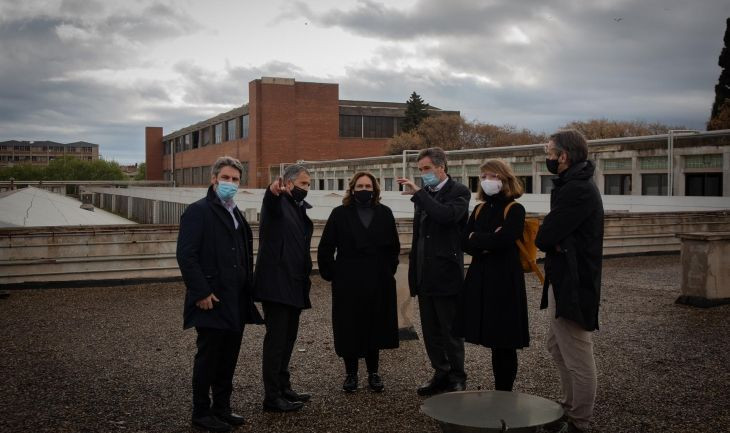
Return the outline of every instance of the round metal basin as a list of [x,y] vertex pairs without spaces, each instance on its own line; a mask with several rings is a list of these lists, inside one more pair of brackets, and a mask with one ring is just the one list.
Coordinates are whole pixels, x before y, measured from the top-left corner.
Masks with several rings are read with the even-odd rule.
[[544,398],[523,393],[499,391],[466,391],[441,394],[430,398],[424,401],[421,407],[421,412],[438,421],[443,432],[455,433],[496,432],[504,431],[515,432],[535,432],[538,427],[557,420],[563,415],[563,409],[558,403]]

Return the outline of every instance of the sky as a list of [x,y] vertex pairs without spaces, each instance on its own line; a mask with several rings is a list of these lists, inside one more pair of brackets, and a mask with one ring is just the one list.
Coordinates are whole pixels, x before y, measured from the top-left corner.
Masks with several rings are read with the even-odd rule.
[[162,126],[166,134],[248,102],[248,82],[266,76],[287,77],[302,81],[339,83],[340,99],[405,102],[413,91],[438,108],[460,111],[467,120],[522,128],[549,133],[571,121],[599,118],[663,123],[704,130],[714,98],[714,89],[721,71],[717,64],[730,7],[728,0],[442,0],[258,0],[125,0],[0,0],[0,140],[88,141],[99,144],[102,157],[125,164],[144,161],[144,126]]

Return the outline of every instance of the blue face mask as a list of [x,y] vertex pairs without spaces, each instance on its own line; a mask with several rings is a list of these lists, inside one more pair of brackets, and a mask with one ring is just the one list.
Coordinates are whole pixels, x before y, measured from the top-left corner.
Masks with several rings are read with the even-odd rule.
[[422,182],[424,186],[428,186],[432,187],[438,185],[439,181],[438,177],[433,173],[432,172],[428,172],[421,175]]
[[230,182],[219,181],[216,190],[218,196],[223,202],[228,201],[234,197],[238,189],[238,185]]

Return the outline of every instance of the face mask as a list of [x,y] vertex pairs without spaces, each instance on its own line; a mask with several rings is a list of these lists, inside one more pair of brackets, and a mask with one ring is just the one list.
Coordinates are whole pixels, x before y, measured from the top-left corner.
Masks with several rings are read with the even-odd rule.
[[486,179],[481,182],[482,189],[487,196],[492,196],[500,192],[501,188],[502,188],[502,184],[501,180],[497,179],[497,180]]
[[432,172],[428,172],[421,175],[422,182],[424,186],[434,186],[438,185],[439,181],[438,177],[433,173]]
[[363,203],[363,204],[367,203],[372,199],[373,195],[373,191],[365,190],[361,190],[357,191],[354,191],[353,194],[355,198],[359,203]]
[[300,202],[306,198],[308,191],[301,188],[297,186],[294,186],[291,191],[291,194],[295,201]]
[[216,190],[216,192],[219,198],[223,201],[228,201],[232,199],[235,195],[239,186],[231,182],[219,181]]
[[558,169],[559,163],[558,159],[550,159],[546,158],[546,165],[549,172],[554,174],[558,174]]

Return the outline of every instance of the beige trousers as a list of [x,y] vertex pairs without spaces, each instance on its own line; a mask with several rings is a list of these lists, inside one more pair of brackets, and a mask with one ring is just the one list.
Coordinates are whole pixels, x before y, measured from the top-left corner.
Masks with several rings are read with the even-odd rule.
[[574,425],[582,430],[587,429],[592,418],[597,386],[597,373],[593,353],[592,332],[586,331],[574,321],[562,318],[555,318],[555,302],[552,287],[550,287],[549,292],[548,314],[550,314],[550,327],[547,337],[547,349],[553,357],[559,371],[562,391],[561,403],[567,416],[571,419]]

